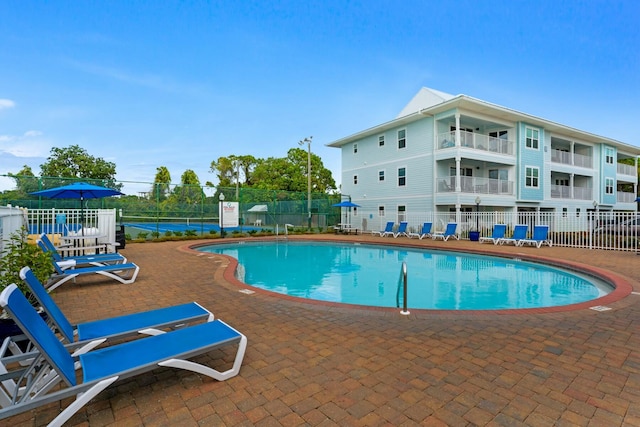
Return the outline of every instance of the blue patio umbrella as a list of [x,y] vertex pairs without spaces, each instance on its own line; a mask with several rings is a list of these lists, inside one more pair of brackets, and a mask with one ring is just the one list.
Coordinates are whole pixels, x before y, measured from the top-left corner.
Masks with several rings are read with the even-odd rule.
[[342,201],[342,202],[331,205],[334,207],[345,207],[349,208],[354,207],[359,207],[361,206],[350,201]]
[[[342,201],[342,202],[331,205],[334,207],[338,207],[342,208],[344,207],[349,208],[348,211],[349,212],[352,207],[359,207],[361,206],[350,201]],[[349,222],[349,218],[348,217],[347,222]]]
[[76,182],[71,184],[30,193],[32,195],[56,199],[79,199],[81,206],[81,225],[84,225],[84,200],[87,199],[102,198],[117,195],[124,195],[120,191],[109,188],[86,183],[84,182]]

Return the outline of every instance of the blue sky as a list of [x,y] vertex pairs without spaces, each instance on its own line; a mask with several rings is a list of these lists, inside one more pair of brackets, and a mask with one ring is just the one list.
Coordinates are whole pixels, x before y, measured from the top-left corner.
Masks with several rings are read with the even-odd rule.
[[[313,135],[312,149],[340,182],[340,151],[324,144],[393,119],[423,85],[452,94],[460,93],[634,145],[640,145],[638,131],[631,125],[640,119],[640,24],[640,5],[635,1],[444,1],[240,1],[51,1],[5,0],[0,3],[0,174],[19,171],[26,163],[38,174],[52,147],[82,146],[92,155],[116,163],[118,180],[152,182],[158,166],[167,166],[176,184],[185,170],[194,169],[202,182],[218,183],[209,171],[210,162],[221,156],[250,154],[259,157],[282,157],[303,138]],[[147,185],[125,184],[127,194],[147,190]],[[0,177],[0,190],[13,188],[13,181]]]

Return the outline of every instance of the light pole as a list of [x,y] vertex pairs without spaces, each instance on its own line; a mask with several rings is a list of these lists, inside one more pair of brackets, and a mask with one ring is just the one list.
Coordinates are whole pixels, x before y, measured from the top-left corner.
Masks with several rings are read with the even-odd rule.
[[299,145],[302,146],[306,143],[308,148],[307,177],[308,177],[308,201],[307,205],[308,217],[308,228],[311,229],[311,144],[313,136],[308,137],[303,140],[299,141]]
[[476,206],[476,231],[480,231],[479,228],[479,206],[481,202],[481,199],[478,195],[475,200]]
[[219,210],[220,222],[220,226],[221,238],[224,238],[223,213],[224,209],[223,205],[225,198],[224,194],[220,192],[219,196],[220,206]]

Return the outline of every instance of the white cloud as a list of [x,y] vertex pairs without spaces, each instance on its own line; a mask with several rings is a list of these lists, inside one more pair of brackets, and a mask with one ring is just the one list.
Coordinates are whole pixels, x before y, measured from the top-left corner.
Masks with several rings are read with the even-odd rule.
[[29,158],[34,157],[47,157],[52,145],[46,138],[43,138],[43,133],[36,130],[30,130],[21,135],[0,135],[0,153],[7,153],[17,157]]
[[15,106],[15,102],[9,99],[0,99],[0,110],[5,109],[14,108]]

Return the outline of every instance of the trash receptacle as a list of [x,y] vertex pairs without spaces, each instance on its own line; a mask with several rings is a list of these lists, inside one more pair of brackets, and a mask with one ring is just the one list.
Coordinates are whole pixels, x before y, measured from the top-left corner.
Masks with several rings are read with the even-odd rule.
[[480,233],[479,231],[470,231],[469,234],[469,240],[472,241],[479,241]]
[[119,245],[116,246],[116,252],[120,249],[124,249],[126,244],[125,233],[125,227],[124,225],[120,225],[119,227],[120,228],[116,230],[116,241]]

